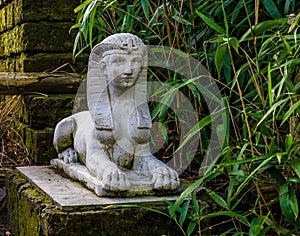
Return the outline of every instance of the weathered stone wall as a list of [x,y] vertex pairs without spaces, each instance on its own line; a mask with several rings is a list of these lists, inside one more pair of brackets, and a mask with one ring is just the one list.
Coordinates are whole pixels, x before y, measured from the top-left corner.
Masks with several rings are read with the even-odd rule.
[[[72,63],[72,50],[74,37],[71,36],[69,32],[70,27],[75,23],[76,15],[73,9],[81,2],[78,0],[73,1],[67,0],[41,0],[37,1],[31,0],[0,0],[0,71],[9,72],[7,71],[21,72],[51,71],[66,63]],[[84,63],[78,63],[77,67],[80,71],[85,65],[85,60],[83,59]]]
[[[44,195],[37,191],[35,187],[29,184],[29,182],[21,176],[18,171],[10,171],[7,175],[8,207],[13,230],[15,235],[45,235],[49,236],[60,235],[113,235],[141,235],[145,236],[149,235],[182,235],[179,230],[174,221],[163,215],[143,208],[125,207],[117,209],[112,208],[110,209],[97,209],[93,210],[65,212],[59,209]],[[151,205],[145,206],[167,213],[167,205],[162,203],[158,205]]]
[[[74,8],[80,4],[81,0],[0,0],[0,72],[13,72],[22,73],[22,76],[29,72],[51,72],[55,70],[61,71],[74,72],[73,68],[79,73],[83,71],[87,64],[87,55],[83,56],[73,63],[72,53],[73,47],[74,35],[69,33],[70,27],[75,24],[77,15],[74,12]],[[20,120],[22,127],[22,135],[30,156],[34,164],[49,164],[49,160],[57,156],[52,144],[53,134],[56,123],[72,113],[74,94],[69,94],[69,90],[64,91],[60,90],[59,94],[54,90],[46,93],[47,96],[33,95],[28,95],[28,91],[24,95],[24,106],[22,111]],[[7,99],[0,95],[0,100]],[[67,76],[62,75],[62,80]],[[29,91],[33,93],[38,91]]]
[[29,152],[29,155],[34,164],[49,164],[51,159],[56,158],[57,154],[53,146],[53,137],[54,129],[57,123],[64,118],[72,114],[74,95],[70,94],[50,95],[48,97],[36,96],[25,96],[25,104],[21,121],[23,125],[23,133],[22,135]]

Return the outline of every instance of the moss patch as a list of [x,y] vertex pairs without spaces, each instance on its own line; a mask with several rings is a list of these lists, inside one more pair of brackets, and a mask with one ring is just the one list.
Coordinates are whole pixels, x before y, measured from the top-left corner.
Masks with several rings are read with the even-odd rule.
[[[27,180],[21,177],[18,171],[14,170],[7,173],[6,183],[8,191],[8,198],[10,217],[13,227],[14,235],[46,235],[50,236],[55,235],[66,235],[70,236],[85,235],[150,235],[180,235],[176,225],[168,218],[164,216],[148,210],[140,208],[106,209],[90,211],[86,211],[64,212],[56,208],[51,201],[29,184]],[[155,208],[162,211],[167,211],[166,205],[155,206]]]

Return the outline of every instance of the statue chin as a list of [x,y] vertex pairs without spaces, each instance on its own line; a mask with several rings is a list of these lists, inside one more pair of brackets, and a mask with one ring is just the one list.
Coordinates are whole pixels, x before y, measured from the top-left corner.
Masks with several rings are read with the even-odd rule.
[[[143,42],[137,36],[130,34],[116,34],[105,39],[92,50],[89,61],[89,68],[87,76],[87,88],[89,111],[79,112],[68,117],[59,122],[56,127],[53,142],[58,154],[58,158],[51,161],[52,166],[62,169],[71,177],[82,182],[100,196],[127,196],[148,194],[152,195],[159,192],[175,191],[180,184],[177,172],[169,167],[152,155],[149,144],[151,120],[147,99],[146,69],[140,66],[147,63],[140,60],[146,60]],[[119,94],[121,89],[126,89],[126,95]],[[138,108],[135,104],[146,104]],[[116,80],[108,77],[113,75]],[[139,86],[134,85],[140,80]]]
[[135,83],[133,82],[135,81],[129,80],[130,81],[126,80],[124,81],[122,81],[121,86],[121,87],[125,88],[129,88],[133,86],[134,86]]

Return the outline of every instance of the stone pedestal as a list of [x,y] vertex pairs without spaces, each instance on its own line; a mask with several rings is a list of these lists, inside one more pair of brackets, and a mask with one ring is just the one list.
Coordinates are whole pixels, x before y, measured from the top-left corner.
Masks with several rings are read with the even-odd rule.
[[175,200],[176,196],[166,197],[156,197],[152,196],[140,197],[117,198],[99,197],[78,183],[63,177],[53,169],[47,166],[34,166],[32,167],[21,167],[16,170],[7,173],[8,203],[13,230],[15,235],[120,235],[180,235],[180,232],[174,222],[166,216],[155,212],[155,210],[167,213],[167,206],[164,202],[163,199]]

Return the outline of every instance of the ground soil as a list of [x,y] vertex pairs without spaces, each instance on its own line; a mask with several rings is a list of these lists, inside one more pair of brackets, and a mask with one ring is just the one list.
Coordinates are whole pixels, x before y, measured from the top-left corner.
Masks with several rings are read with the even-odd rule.
[[0,196],[0,231],[0,236],[7,235],[13,236],[12,235],[12,231],[11,227],[9,223],[7,212],[7,205],[6,197],[3,198],[3,194],[5,189],[4,186],[0,186],[2,196]]
[[12,229],[9,223],[7,207],[7,194],[5,186],[5,173],[7,170],[7,168],[0,168],[0,236],[7,235],[13,236],[12,235]]
[[1,209],[0,216],[0,234],[1,236],[4,235],[12,235],[11,227],[9,223],[7,215],[7,212],[6,207],[5,209]]

